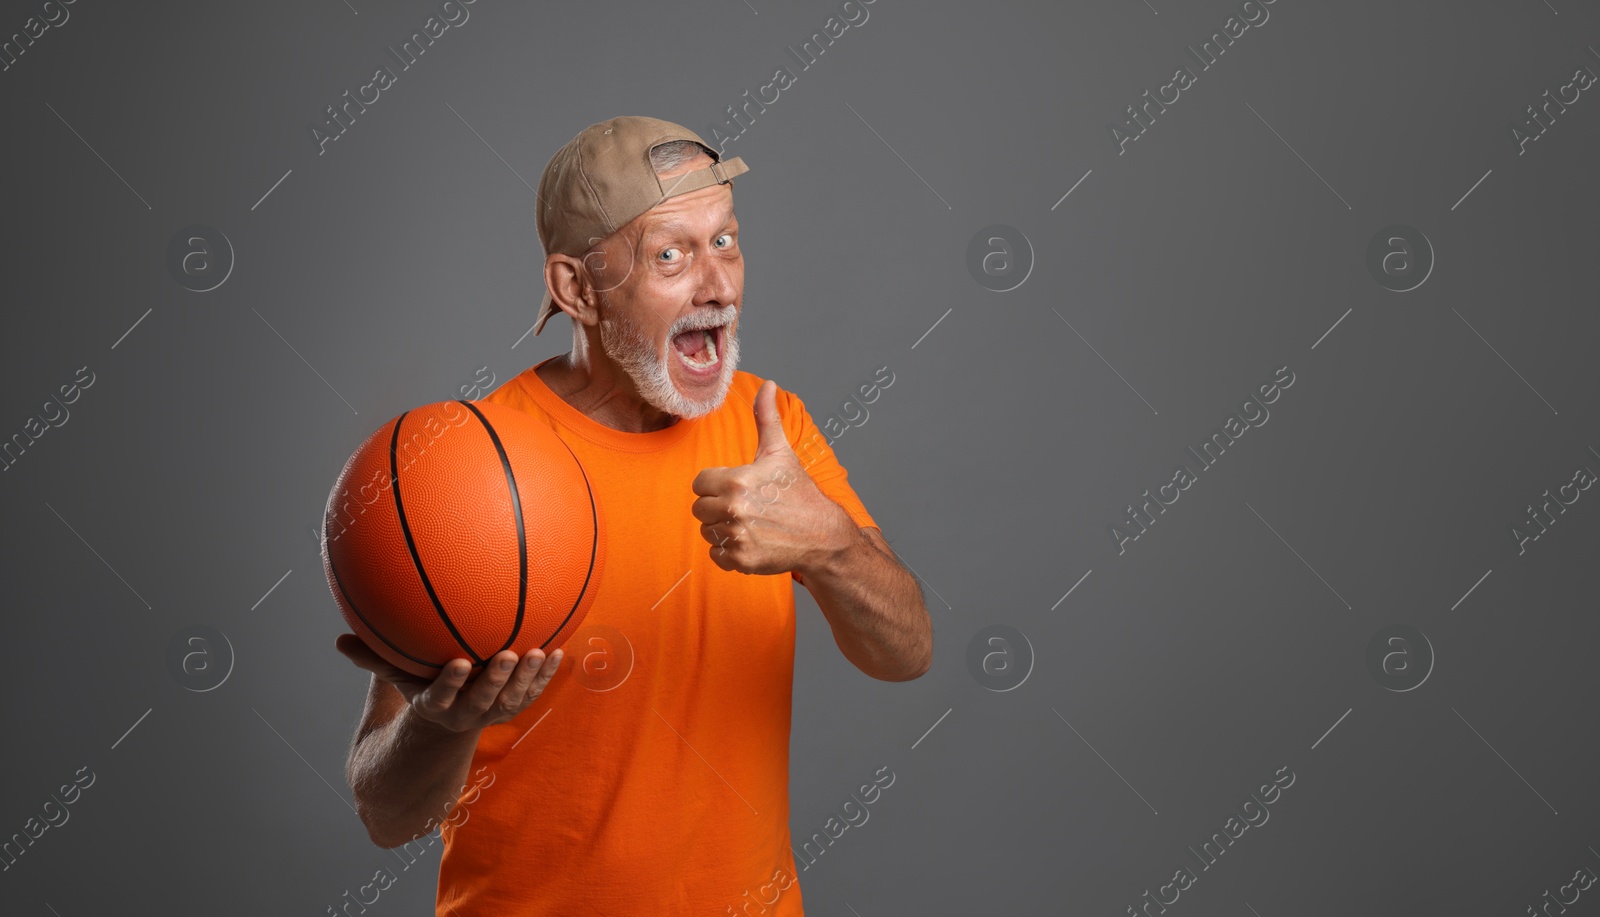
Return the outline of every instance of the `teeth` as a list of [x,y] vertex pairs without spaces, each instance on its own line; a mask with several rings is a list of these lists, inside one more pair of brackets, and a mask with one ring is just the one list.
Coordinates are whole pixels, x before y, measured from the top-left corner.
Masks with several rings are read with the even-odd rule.
[[712,329],[696,329],[704,334],[705,348],[705,360],[695,360],[673,348],[678,357],[687,365],[702,368],[715,364],[718,360],[718,354]]

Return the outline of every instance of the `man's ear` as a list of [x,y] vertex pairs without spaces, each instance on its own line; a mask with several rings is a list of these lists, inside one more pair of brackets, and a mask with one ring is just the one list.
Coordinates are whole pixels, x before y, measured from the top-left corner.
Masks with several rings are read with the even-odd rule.
[[583,259],[557,253],[548,255],[544,271],[545,281],[556,306],[571,317],[574,322],[594,326],[598,321],[598,299]]

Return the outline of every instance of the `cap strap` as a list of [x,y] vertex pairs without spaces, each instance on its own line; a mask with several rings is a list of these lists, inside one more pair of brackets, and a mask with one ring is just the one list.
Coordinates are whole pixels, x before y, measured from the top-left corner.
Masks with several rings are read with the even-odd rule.
[[663,188],[662,200],[716,184],[726,184],[734,177],[750,170],[739,156],[727,160],[714,162],[712,166],[689,172],[672,180],[671,185]]

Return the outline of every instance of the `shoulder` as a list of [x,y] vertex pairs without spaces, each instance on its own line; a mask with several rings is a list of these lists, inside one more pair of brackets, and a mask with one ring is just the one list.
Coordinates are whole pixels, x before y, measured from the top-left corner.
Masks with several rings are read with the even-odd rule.
[[[806,431],[814,426],[801,397],[795,392],[785,387],[781,380],[772,380],[776,382],[775,401],[782,423],[792,443],[798,441]],[[768,378],[737,369],[724,402],[724,407],[749,417],[753,424],[753,410],[757,394]]]
[[[747,411],[753,406],[756,394],[768,378],[740,370],[736,370],[730,386],[728,399]],[[797,393],[786,388],[780,380],[773,380],[777,383],[776,402],[784,416],[787,427],[789,410],[792,406],[796,413],[804,409],[804,403]]]
[[741,370],[735,370],[729,389],[729,399],[741,398],[747,403],[752,402],[756,393],[764,382],[766,378]]
[[534,372],[534,367],[529,368],[507,380],[497,388],[480,398],[472,400],[472,404],[495,404],[511,408],[549,420],[549,413],[527,390],[528,376]]
[[[775,380],[777,384],[775,399],[783,429],[790,444],[807,466],[829,453],[829,439],[820,432],[799,394],[784,387],[781,381]],[[756,397],[766,378],[737,370],[724,405],[725,410],[738,411],[751,430],[755,430],[753,409]]]

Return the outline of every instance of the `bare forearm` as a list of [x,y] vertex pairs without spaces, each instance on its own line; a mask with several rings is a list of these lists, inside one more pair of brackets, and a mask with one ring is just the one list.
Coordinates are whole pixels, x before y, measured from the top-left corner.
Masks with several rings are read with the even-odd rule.
[[805,572],[799,580],[810,591],[830,625],[837,645],[848,660],[868,676],[889,681],[911,680],[926,672],[932,661],[932,626],[917,581],[894,557],[873,543],[862,528],[853,527],[855,536],[835,552],[831,560]]
[[407,707],[396,716],[363,737],[351,757],[349,779],[354,792],[358,813],[375,844],[385,847],[395,847],[432,830],[447,814],[447,805],[456,800],[458,789],[465,785],[479,731],[450,732],[419,718]]

